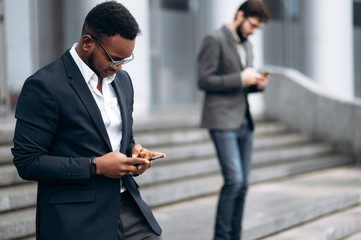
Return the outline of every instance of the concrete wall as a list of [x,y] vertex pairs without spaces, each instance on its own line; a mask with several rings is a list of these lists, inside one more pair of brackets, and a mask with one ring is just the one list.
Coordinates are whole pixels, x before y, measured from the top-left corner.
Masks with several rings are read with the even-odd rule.
[[361,100],[351,97],[340,97],[337,93],[328,91],[324,89],[296,70],[276,67],[271,67],[274,73],[271,77],[269,85],[265,92],[265,114],[268,118],[280,120],[286,123],[290,128],[310,134],[317,138],[325,140],[334,143],[337,149],[352,154],[358,162],[361,162]]

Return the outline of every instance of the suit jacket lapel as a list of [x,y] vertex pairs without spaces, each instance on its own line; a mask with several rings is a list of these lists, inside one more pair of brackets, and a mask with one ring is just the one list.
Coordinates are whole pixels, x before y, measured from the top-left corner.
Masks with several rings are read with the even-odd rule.
[[242,66],[241,62],[240,58],[241,59],[233,37],[229,30],[228,30],[226,26],[223,26],[222,29],[222,31],[225,36],[225,40],[230,49],[230,50],[235,58],[236,58],[236,61],[240,64],[238,65]]
[[248,40],[247,41],[246,40],[244,44],[245,46],[246,54],[247,64],[246,62],[247,66],[248,67],[253,67],[253,57],[251,53],[252,53],[252,46]]
[[92,95],[92,94],[75,62],[74,62],[68,50],[63,56],[62,59],[64,63],[67,73],[68,77],[70,81],[69,82],[72,87],[77,93],[81,99],[89,114],[98,130],[99,133],[108,146],[110,151],[112,150],[111,144],[108,135],[102,118],[101,113]]

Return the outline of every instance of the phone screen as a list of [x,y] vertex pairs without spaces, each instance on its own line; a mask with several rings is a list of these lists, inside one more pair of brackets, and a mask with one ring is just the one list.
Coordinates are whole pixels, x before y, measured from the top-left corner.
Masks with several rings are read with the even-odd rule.
[[155,156],[149,159],[150,161],[161,158],[165,155],[164,154],[160,154],[160,155]]

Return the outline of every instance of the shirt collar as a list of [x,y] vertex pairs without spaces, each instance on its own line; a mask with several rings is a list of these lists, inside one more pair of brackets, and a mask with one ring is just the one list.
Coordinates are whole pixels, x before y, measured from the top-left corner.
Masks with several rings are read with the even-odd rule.
[[232,36],[234,41],[238,43],[241,43],[241,41],[238,35],[231,29],[229,25],[226,24],[225,26],[227,30],[231,33]]
[[[70,50],[70,53],[78,67],[82,75],[86,82],[87,84],[93,78],[98,79],[97,75],[94,72],[79,56],[75,49],[75,47],[79,44],[75,42]],[[115,78],[115,73],[113,76],[107,77],[102,80],[110,84]]]

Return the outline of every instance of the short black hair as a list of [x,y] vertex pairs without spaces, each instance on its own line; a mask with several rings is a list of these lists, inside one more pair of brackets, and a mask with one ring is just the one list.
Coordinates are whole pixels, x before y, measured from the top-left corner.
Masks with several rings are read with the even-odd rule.
[[260,0],[249,0],[245,2],[238,8],[237,13],[240,11],[242,11],[244,12],[244,16],[245,18],[250,17],[254,17],[258,18],[260,22],[266,23],[270,17],[270,16],[266,7],[264,3]]
[[131,40],[135,39],[140,31],[139,25],[131,13],[121,4],[115,1],[106,1],[108,2],[101,3],[95,6],[87,15],[85,19],[82,31],[82,35],[87,34],[93,35],[98,38],[102,38],[104,35],[110,37],[118,34],[122,37]]

